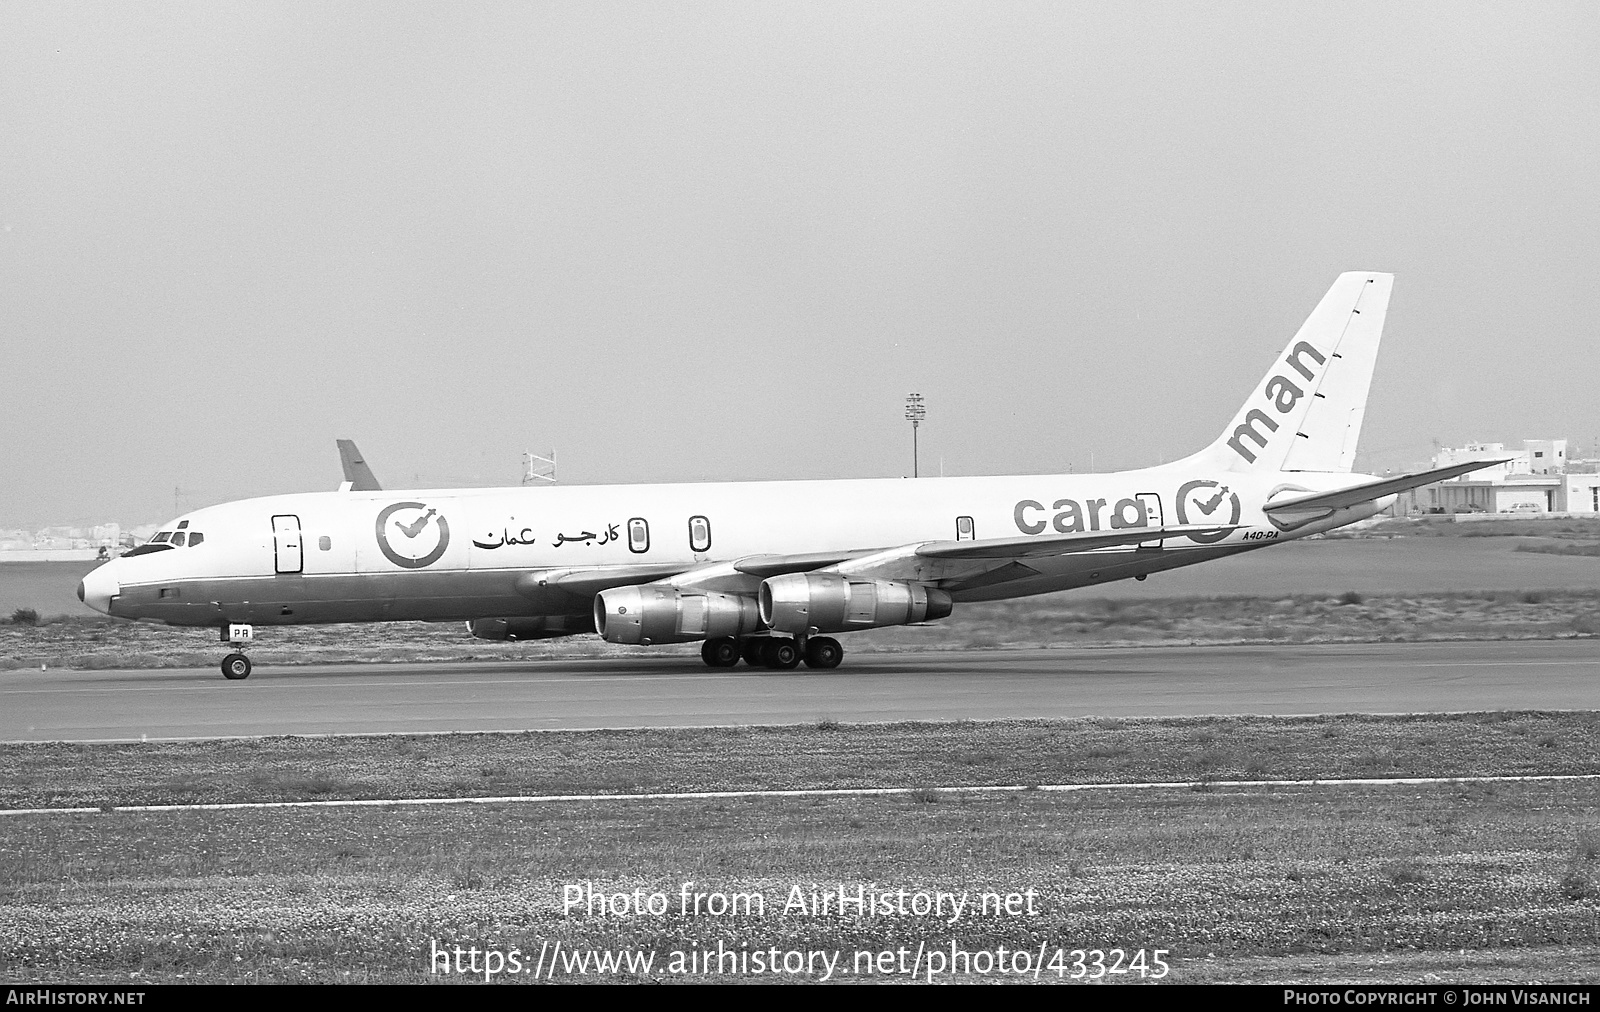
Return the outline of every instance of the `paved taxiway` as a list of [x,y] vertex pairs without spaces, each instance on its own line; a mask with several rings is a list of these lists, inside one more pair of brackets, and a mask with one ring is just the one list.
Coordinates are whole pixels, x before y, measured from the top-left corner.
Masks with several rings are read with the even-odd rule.
[[0,672],[0,740],[125,740],[254,735],[469,731],[868,721],[1353,712],[1433,712],[1499,709],[1600,709],[1600,640],[1058,650],[853,655],[831,672],[706,669],[697,659],[673,657],[465,664],[262,666],[245,682],[227,682],[216,670],[18,671]]

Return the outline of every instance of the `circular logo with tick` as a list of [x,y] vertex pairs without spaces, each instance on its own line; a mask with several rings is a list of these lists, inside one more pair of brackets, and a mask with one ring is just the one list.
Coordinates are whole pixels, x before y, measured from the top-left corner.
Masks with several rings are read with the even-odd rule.
[[377,543],[384,556],[395,565],[410,569],[424,568],[439,560],[449,545],[450,535],[447,519],[435,509],[418,502],[400,502],[386,507],[377,516],[375,530]]
[[[1178,522],[1182,525],[1198,524],[1202,525],[1233,526],[1238,524],[1241,514],[1241,504],[1238,494],[1233,492],[1225,485],[1209,480],[1193,480],[1181,486],[1176,496]],[[1231,531],[1221,531],[1211,534],[1192,534],[1187,536],[1193,541],[1202,544],[1213,544],[1226,538]]]

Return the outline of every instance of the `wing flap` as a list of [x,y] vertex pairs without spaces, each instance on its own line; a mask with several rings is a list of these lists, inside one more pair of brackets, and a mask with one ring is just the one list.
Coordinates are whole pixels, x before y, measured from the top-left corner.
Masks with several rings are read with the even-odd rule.
[[1082,532],[971,541],[943,541],[918,545],[914,553],[925,558],[946,559],[1013,559],[1071,554],[1195,534],[1207,535],[1236,529],[1228,526],[1202,525],[1175,525],[1163,527],[1131,528],[1107,532]]
[[733,568],[739,572],[764,579],[769,577],[798,572],[806,572],[831,566],[876,553],[881,549],[863,549],[850,551],[809,553],[782,555],[760,555],[743,557],[733,562]]

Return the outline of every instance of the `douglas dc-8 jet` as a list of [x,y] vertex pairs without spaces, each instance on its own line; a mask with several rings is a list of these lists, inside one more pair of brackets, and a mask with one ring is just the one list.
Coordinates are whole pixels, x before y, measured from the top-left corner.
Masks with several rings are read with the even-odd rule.
[[271,496],[198,509],[167,524],[146,544],[90,572],[77,591],[86,605],[112,616],[183,626],[215,626],[234,651],[221,662],[225,677],[243,680],[252,668],[242,650],[257,626],[410,620],[465,621],[473,635],[491,639],[541,638],[595,632],[611,643],[645,645],[703,641],[702,656],[709,666],[837,667],[844,653],[835,633],[941,619],[963,602],[1003,599],[1090,586],[1200,563],[1331,530],[1375,515],[1402,491],[1487,466],[1482,462],[1389,478],[1351,473],[1393,276],[1357,271],[1340,276],[1217,439],[1198,453],[1159,467],[1095,474],[384,491],[351,444],[340,442],[348,480],[338,491]]

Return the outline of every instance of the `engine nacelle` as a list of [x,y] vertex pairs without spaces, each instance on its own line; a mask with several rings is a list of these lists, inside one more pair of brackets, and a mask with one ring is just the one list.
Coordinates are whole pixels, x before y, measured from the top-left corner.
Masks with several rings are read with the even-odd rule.
[[472,620],[466,623],[468,630],[474,637],[489,640],[517,640],[551,638],[594,631],[591,615],[546,615]]
[[616,588],[598,593],[593,603],[595,630],[609,643],[646,645],[748,635],[759,628],[756,603],[748,597],[719,593],[685,591],[666,586],[645,585]]
[[773,630],[798,635],[808,635],[814,632],[837,632],[934,620],[950,615],[953,603],[946,592],[916,584],[887,581],[854,581],[835,573],[798,573],[769,578],[762,583],[759,593],[760,619]]

